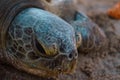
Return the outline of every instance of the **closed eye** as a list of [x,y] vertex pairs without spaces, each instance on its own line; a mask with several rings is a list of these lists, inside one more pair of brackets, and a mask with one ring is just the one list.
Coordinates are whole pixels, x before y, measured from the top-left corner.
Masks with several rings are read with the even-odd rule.
[[37,39],[34,39],[34,46],[36,50],[36,53],[40,54],[41,56],[48,57],[53,57],[58,54],[56,47],[56,45],[54,43],[49,49],[48,47],[48,52],[47,54],[44,48]]
[[43,54],[45,55],[46,53],[44,49],[38,41],[38,40],[35,39],[35,45],[38,51]]

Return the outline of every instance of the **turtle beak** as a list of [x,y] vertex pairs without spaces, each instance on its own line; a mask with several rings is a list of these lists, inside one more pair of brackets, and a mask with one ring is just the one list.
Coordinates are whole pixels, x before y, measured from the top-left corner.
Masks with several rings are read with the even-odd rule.
[[[71,53],[67,55],[66,59],[67,60],[63,62],[64,66],[64,70],[66,68],[66,71],[64,71],[66,75],[67,74],[70,74],[75,71],[76,65],[77,64],[78,52],[73,51],[72,53],[71,51]],[[69,62],[70,63],[65,63],[65,62]]]
[[74,72],[76,68],[77,61],[78,53],[76,52],[72,52],[69,54],[63,53],[65,54],[62,53],[58,56],[56,57],[55,61],[56,63],[54,64],[59,65],[57,68],[57,65],[55,69],[61,73],[64,74],[70,74]]

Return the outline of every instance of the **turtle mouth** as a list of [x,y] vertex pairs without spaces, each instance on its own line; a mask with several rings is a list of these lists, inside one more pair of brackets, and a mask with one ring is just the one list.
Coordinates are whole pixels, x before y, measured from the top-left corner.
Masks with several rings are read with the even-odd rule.
[[54,73],[55,72],[59,74],[68,74],[74,71],[76,64],[77,60],[75,59],[69,60],[66,56],[62,55],[59,56],[55,58],[55,59],[50,61],[50,60],[44,65],[47,66],[47,69]]
[[32,62],[30,61],[22,61],[17,59],[13,60],[16,62],[12,65],[15,67],[20,70],[22,70],[26,72],[37,76],[44,77],[55,77],[61,74],[70,74],[74,71],[76,67],[77,59],[68,60],[68,58],[66,56],[62,55],[60,56],[59,56],[54,59],[48,59],[42,58],[38,60]]
[[61,66],[58,68],[61,73],[64,74],[71,74],[73,71],[74,73],[74,71],[76,67],[77,60],[75,59],[74,59],[70,61],[66,60],[64,60]]
[[70,74],[74,71],[76,67],[77,60],[78,59],[74,58],[71,60],[69,60],[67,56],[63,55],[60,55],[54,58],[55,59],[40,58],[37,60],[32,61],[24,60],[22,58],[22,60],[15,57],[16,56],[9,56],[11,55],[7,56],[10,58],[6,60],[8,61],[6,62],[8,62],[17,69],[21,71],[23,71],[30,74],[35,75],[39,77],[51,77],[55,78],[59,76],[61,74]]

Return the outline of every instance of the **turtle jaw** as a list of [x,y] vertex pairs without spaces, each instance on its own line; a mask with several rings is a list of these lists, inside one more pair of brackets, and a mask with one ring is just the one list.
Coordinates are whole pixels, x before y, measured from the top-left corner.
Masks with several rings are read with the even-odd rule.
[[[56,78],[58,75],[63,74],[70,74],[75,70],[77,61],[77,58],[75,57],[71,60],[69,60],[67,56],[63,55],[61,55],[57,56],[57,57],[53,59],[41,58],[39,60],[31,61],[27,62],[29,61],[22,61],[18,59],[12,57],[12,62],[13,66],[19,70],[22,70],[28,73],[41,77],[51,77],[55,78],[54,77]],[[11,63],[10,59],[9,62]]]
[[[54,76],[58,76],[60,74],[70,74],[71,73],[75,70],[76,66],[77,60],[78,59],[74,58],[71,60],[69,60],[67,56],[63,55],[60,55],[55,58],[50,60],[46,59],[47,60],[43,59],[45,60],[40,60],[41,62],[39,63],[43,63],[42,62],[44,63],[39,66],[43,65],[43,68],[45,68],[46,72],[46,74],[48,77],[51,76],[49,77]],[[43,70],[45,69],[41,69]]]

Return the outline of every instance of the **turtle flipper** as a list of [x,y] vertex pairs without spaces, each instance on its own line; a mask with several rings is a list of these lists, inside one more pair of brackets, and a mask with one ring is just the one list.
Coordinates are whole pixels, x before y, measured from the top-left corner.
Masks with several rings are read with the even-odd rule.
[[[82,44],[77,44],[78,48],[79,51],[86,52],[96,51],[101,50],[101,48],[105,47],[107,45],[106,42],[107,41],[106,36],[103,31],[99,28],[97,24],[96,24],[91,20],[84,14],[79,12],[77,12],[74,20],[71,24],[74,28],[76,33],[76,41],[77,43],[82,42],[80,43]],[[80,38],[80,37],[83,37],[81,38],[82,40],[81,42]],[[81,36],[79,36],[80,34]]]

